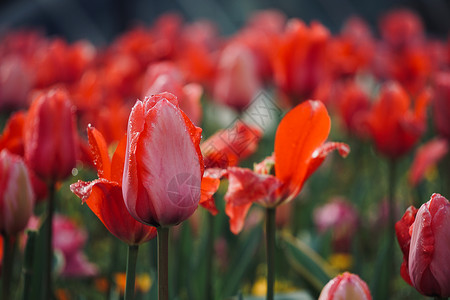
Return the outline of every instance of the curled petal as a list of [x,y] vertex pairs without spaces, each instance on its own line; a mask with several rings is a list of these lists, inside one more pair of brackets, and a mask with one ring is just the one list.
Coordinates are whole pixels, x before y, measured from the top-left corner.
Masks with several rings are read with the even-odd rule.
[[408,269],[408,263],[410,244],[411,241],[410,230],[411,225],[414,223],[416,214],[418,210],[414,206],[410,206],[406,211],[401,220],[396,223],[395,228],[398,241],[403,254],[404,255],[400,273],[403,278],[408,284],[412,285]]
[[337,150],[341,156],[345,158],[350,152],[350,148],[347,144],[338,142],[327,142],[323,144],[313,152],[311,160],[309,163],[307,173],[305,179],[306,179],[315,172],[316,169],[321,165],[324,160],[332,151]]
[[244,225],[245,218],[252,204],[253,203],[248,203],[241,205],[236,205],[232,202],[227,202],[225,206],[225,211],[227,215],[230,219],[230,229],[234,234],[238,234],[242,229]]
[[238,206],[250,203],[256,202],[266,207],[273,207],[277,205],[278,195],[278,189],[282,186],[282,182],[272,175],[263,175],[255,173],[249,169],[234,167],[228,168],[229,187],[225,196],[225,201],[233,203]]
[[226,174],[226,170],[220,169],[206,169],[202,179],[201,186],[201,197],[199,203],[201,205],[209,211],[213,215],[217,215],[218,211],[215,205],[213,196],[218,189],[220,184],[220,178]]

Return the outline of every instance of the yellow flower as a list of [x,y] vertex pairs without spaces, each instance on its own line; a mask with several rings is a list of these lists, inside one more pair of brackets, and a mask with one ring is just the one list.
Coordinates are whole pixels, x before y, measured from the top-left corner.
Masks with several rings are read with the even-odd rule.
[[350,269],[351,268],[353,263],[353,259],[351,255],[346,253],[335,253],[330,256],[329,261],[330,265],[336,269],[342,272],[342,271],[346,271]]

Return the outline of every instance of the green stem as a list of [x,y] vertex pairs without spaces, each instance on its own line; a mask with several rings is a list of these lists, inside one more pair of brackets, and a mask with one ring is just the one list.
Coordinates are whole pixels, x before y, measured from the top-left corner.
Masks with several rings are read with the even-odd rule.
[[158,251],[158,300],[169,300],[168,274],[168,249],[169,231],[169,227],[157,227]]
[[275,218],[276,208],[266,208],[266,241],[267,263],[267,293],[266,300],[273,300],[274,298],[275,269],[275,228],[276,230],[275,222]]
[[44,299],[52,299],[52,271],[53,251],[53,247],[52,243],[53,237],[53,233],[52,229],[55,200],[55,182],[53,181],[48,185],[49,195],[47,207],[47,217],[45,222],[42,227],[45,233],[44,254],[45,252],[44,275]]
[[388,248],[388,275],[389,277],[387,282],[391,283],[392,274],[396,273],[394,246],[395,236],[395,208],[396,210],[395,201],[396,175],[396,161],[392,159],[389,163],[389,172],[388,181],[389,179],[388,188]]
[[128,245],[127,259],[126,274],[125,300],[133,300],[134,298],[135,282],[136,266],[138,251],[139,246],[137,245]]
[[34,254],[36,241],[37,233],[36,231],[27,231],[27,241],[25,251],[23,270],[24,282],[23,296],[22,299],[27,300],[32,299],[31,293],[32,283],[33,268],[34,260]]
[[11,244],[11,235],[4,233],[2,238],[4,239],[3,244],[4,249],[3,250],[4,255],[3,259],[2,280],[2,299],[10,299],[10,291],[12,280],[12,271],[14,251],[14,238]]
[[213,283],[213,260],[214,254],[213,256],[214,250],[214,223],[215,217],[211,213],[207,212],[207,238],[206,261],[206,280],[205,299],[214,300]]

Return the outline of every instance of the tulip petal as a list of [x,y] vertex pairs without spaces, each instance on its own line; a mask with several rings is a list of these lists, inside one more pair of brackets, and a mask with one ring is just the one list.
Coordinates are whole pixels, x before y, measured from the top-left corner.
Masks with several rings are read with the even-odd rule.
[[225,210],[226,214],[230,219],[230,230],[235,234],[237,234],[243,229],[244,225],[245,218],[252,204],[253,203],[249,203],[242,205],[236,205],[232,203],[234,202],[227,202],[225,205]]
[[6,124],[0,137],[0,150],[7,149],[11,153],[23,156],[24,152],[24,143],[23,145],[24,131],[23,133],[26,117],[26,113],[20,111],[11,115]]
[[109,231],[118,238],[130,245],[136,244],[140,244],[149,240],[156,236],[156,228],[142,224],[133,218],[127,210],[123,199],[121,186],[114,182],[108,181],[104,179],[99,179],[91,182],[78,181],[70,186],[72,192],[82,199],[83,203],[85,202],[96,216],[97,216]]
[[310,177],[322,163],[325,159],[332,151],[337,150],[341,156],[345,158],[350,152],[350,148],[347,144],[343,143],[335,142],[327,142],[323,144],[313,152],[312,157],[308,166],[307,175],[306,173],[305,180]]
[[111,162],[111,180],[117,182],[121,185],[122,185],[122,179],[124,167],[124,162],[126,153],[127,143],[127,137],[125,134],[121,140],[120,140],[114,153]]
[[330,129],[331,123],[326,109],[322,102],[310,100],[299,105],[286,114],[279,124],[275,139],[275,176],[283,182],[288,184],[288,193],[293,197],[299,193],[306,178],[309,163],[314,151],[322,145],[328,136]]
[[91,152],[93,156],[93,162],[97,169],[97,173],[100,178],[111,179],[111,162],[108,153],[108,148],[105,140],[103,136],[97,129],[90,125],[89,124],[87,130],[89,142]]
[[213,196],[218,189],[220,184],[220,178],[226,174],[226,170],[218,169],[206,169],[201,183],[201,197],[199,203],[201,205],[206,209],[213,215],[217,215],[218,211],[215,205]]

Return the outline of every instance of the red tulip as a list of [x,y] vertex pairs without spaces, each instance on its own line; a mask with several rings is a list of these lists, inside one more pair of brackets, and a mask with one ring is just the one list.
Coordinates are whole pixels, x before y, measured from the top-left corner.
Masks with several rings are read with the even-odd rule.
[[0,153],[0,232],[4,232],[10,235],[14,235],[20,232],[26,227],[28,221],[32,214],[35,200],[32,186],[27,167],[26,166],[21,157],[11,154],[6,150],[2,150]]
[[398,83],[390,82],[382,86],[379,97],[369,113],[367,120],[369,132],[375,142],[377,150],[389,158],[397,158],[403,155],[411,149],[420,138],[424,132],[426,127],[426,107],[430,97],[428,91],[424,91],[416,100],[414,110],[411,109],[411,102],[410,98],[404,89]]
[[53,181],[63,179],[69,175],[76,164],[78,144],[76,131],[74,111],[66,91],[62,89],[56,88],[40,94],[35,98],[30,108],[25,125],[24,132],[25,159],[29,167],[38,175],[44,179]]
[[90,148],[94,158],[94,163],[97,169],[99,179],[89,182],[78,181],[70,186],[71,191],[81,198],[89,207],[111,233],[121,240],[130,245],[137,245],[148,241],[156,236],[156,228],[145,225],[137,221],[131,216],[126,208],[122,193],[122,184],[123,169],[126,146],[126,136],[120,141],[111,160],[108,155],[107,145],[101,133],[93,127],[89,126],[88,133]]
[[199,145],[201,136],[201,128],[196,127],[180,109],[176,97],[168,93],[163,93],[137,102],[131,112],[128,124],[127,145],[123,178],[123,192],[125,203],[131,215],[139,221],[154,226],[170,226],[178,224],[188,218],[197,208],[200,197],[200,188],[204,167]]
[[327,44],[329,39],[330,33],[324,26],[314,21],[309,28],[300,20],[294,19],[289,21],[277,47],[277,51],[274,59],[274,69],[275,83],[284,93],[290,97],[297,98],[301,100],[310,98],[314,93],[320,82],[324,80],[326,73],[325,67],[326,63],[325,57]]
[[404,260],[401,271],[401,275],[406,281],[412,285],[421,293],[427,296],[444,297],[450,297],[450,270],[448,260],[448,248],[450,244],[450,202],[444,197],[439,194],[433,194],[428,202],[422,205],[419,211],[412,207],[408,209],[404,216],[396,225],[397,237],[404,256]]
[[441,72],[436,75],[434,80],[435,84],[435,90],[433,102],[433,111],[434,115],[433,120],[437,129],[438,133],[450,141],[450,72]]
[[369,288],[365,282],[357,275],[345,272],[328,282],[323,289],[319,297],[319,300],[370,300],[372,299]]
[[24,147],[23,134],[24,126],[26,118],[26,113],[20,111],[12,114],[9,118],[6,124],[0,137],[0,149],[6,149],[10,152],[22,156],[24,155]]
[[[265,207],[275,207],[296,197],[300,192],[304,182],[321,164],[327,155],[333,150],[338,149],[341,155],[346,156],[349,151],[348,146],[341,143],[325,142],[330,130],[330,119],[324,105],[319,101],[307,101],[294,108],[283,118],[278,127],[275,139],[274,155],[255,166],[255,171],[243,168],[234,167],[228,168],[229,184],[228,190],[225,196],[226,204],[226,212],[230,219],[230,229],[236,234],[242,229],[245,217],[251,205],[255,202]],[[274,167],[275,175],[271,175]]]
[[411,185],[416,186],[423,178],[426,172],[448,153],[449,149],[449,146],[446,140],[442,139],[435,139],[430,141],[423,145],[418,149],[410,170],[409,177],[409,181]]

